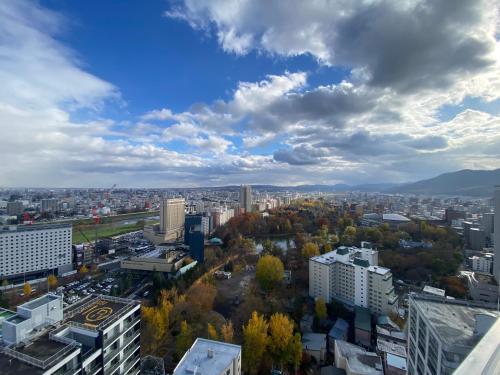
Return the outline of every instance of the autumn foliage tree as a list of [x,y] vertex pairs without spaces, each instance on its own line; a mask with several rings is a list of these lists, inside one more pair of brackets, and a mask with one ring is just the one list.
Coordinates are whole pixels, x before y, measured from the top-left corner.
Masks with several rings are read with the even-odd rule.
[[218,334],[216,328],[211,323],[207,323],[207,331],[208,339],[213,340],[218,340]]
[[32,289],[31,285],[27,282],[25,282],[25,284],[23,286],[23,292],[25,296],[27,296],[31,295],[32,291]]
[[308,242],[303,246],[302,250],[302,254],[304,258],[308,259],[314,256],[320,255],[320,253],[319,248],[317,244],[312,242]]
[[267,291],[271,290],[275,285],[283,280],[284,274],[284,268],[283,264],[279,258],[274,256],[269,255],[265,255],[259,259],[256,268],[256,278],[262,288]]
[[194,341],[193,333],[192,329],[185,320],[181,322],[181,326],[180,333],[176,336],[175,346],[177,357],[181,358],[188,349],[190,348]]
[[243,327],[243,337],[244,341],[243,346],[243,352],[242,356],[243,360],[243,367],[246,373],[251,374],[258,374],[259,369],[268,343],[268,324],[263,316],[254,311],[251,318],[248,322],[246,326]]
[[293,336],[293,322],[286,315],[279,313],[274,313],[269,320],[269,349],[272,357],[282,368],[290,357],[291,344],[291,340]]
[[55,289],[53,288],[57,287],[58,281],[56,276],[52,274],[48,276],[47,281],[50,289]]
[[227,343],[231,343],[233,342],[234,330],[233,325],[231,320],[227,321],[229,322],[223,324],[221,328],[221,334],[223,341]]
[[327,317],[327,308],[325,302],[323,298],[319,297],[315,302],[315,312],[318,319],[323,319]]

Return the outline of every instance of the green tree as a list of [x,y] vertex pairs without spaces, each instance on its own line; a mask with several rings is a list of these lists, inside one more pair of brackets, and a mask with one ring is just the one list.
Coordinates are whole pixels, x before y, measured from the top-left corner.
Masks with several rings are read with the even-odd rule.
[[254,311],[246,326],[243,327],[243,354],[242,352],[243,368],[246,374],[258,374],[263,357],[268,344],[268,324],[263,316]]
[[327,308],[325,302],[323,298],[320,297],[316,299],[315,304],[315,312],[318,319],[323,319],[327,317]]
[[284,276],[284,268],[283,264],[280,259],[274,256],[270,255],[265,255],[259,259],[256,268],[256,278],[260,285],[264,290],[269,291],[278,283],[282,281]]

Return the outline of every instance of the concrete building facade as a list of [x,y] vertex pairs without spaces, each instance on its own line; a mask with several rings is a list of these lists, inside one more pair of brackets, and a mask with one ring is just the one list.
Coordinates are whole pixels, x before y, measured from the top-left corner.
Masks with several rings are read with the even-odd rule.
[[7,278],[12,278],[17,276],[26,275],[55,270],[59,273],[67,272],[72,269],[72,228],[71,224],[53,224],[49,225],[24,225],[0,227],[0,276]]
[[420,295],[410,295],[409,302],[408,341],[408,375],[451,375],[498,318],[498,314],[493,305],[479,304],[473,304],[468,301],[454,300],[440,297]]
[[185,202],[184,198],[174,198],[172,199],[165,199],[161,201],[160,210],[160,233],[164,234],[164,241],[174,241],[183,238],[185,218]]
[[240,202],[240,207],[244,209],[246,213],[251,212],[252,210],[252,190],[250,185],[242,185],[240,188],[240,198],[239,196]]

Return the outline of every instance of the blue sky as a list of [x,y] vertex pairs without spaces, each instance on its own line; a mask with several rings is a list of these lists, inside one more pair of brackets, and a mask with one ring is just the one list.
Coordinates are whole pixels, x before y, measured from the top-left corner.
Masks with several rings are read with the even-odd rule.
[[0,186],[108,186],[112,182],[124,187],[207,186],[246,183],[298,184],[309,183],[367,183],[411,181],[462,168],[483,169],[500,168],[500,81],[498,29],[498,4],[493,1],[460,1],[452,6],[446,1],[322,1],[279,3],[264,1],[63,1],[59,0],[23,1],[8,0],[0,3],[0,77],[5,84],[0,90],[0,130],[10,142],[1,149]]

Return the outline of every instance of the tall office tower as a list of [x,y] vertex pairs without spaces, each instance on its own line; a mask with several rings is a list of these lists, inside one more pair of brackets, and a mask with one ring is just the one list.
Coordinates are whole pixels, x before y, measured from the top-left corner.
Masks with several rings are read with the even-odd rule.
[[185,213],[185,198],[174,198],[172,199],[165,199],[161,202],[160,213],[160,231],[164,236],[165,241],[174,241],[182,238],[184,233]]
[[48,271],[56,270],[60,274],[72,270],[72,224],[50,224],[48,225],[25,225],[0,227],[0,276],[7,278],[13,278],[33,274],[31,275],[41,274]]
[[7,215],[15,216],[20,215],[23,211],[23,203],[19,201],[15,201],[13,202],[7,202],[6,211]]
[[198,262],[203,263],[204,261],[204,243],[205,235],[203,226],[208,218],[201,215],[188,215],[185,217],[184,236],[184,244],[188,245],[191,257]]
[[[495,323],[499,315],[494,305],[480,304],[475,304],[470,301],[431,296],[410,294],[409,301],[408,340],[408,375],[451,375],[468,355],[474,347]],[[481,361],[480,357],[475,359]]]
[[63,311],[62,296],[48,294],[17,307],[17,313],[7,312],[11,315],[2,322],[2,331],[3,341],[0,345],[0,373],[5,375],[40,374],[74,374],[116,374],[137,375],[140,371],[140,303],[136,301],[113,297],[92,295],[84,302],[74,305]]
[[205,339],[198,337],[189,350],[184,355],[174,370],[173,375],[195,374],[212,375],[241,375],[241,346],[228,343]]
[[240,190],[240,207],[244,209],[246,213],[248,213],[252,211],[252,193],[251,186],[249,185],[241,185]]
[[56,212],[58,207],[58,200],[54,198],[49,198],[51,199],[42,199],[41,202],[40,211],[43,212]]
[[493,274],[497,282],[500,283],[500,185],[496,185],[494,192],[495,209],[494,222],[494,246],[495,251],[494,260],[494,270]]
[[394,291],[391,269],[378,266],[378,252],[370,248],[369,243],[363,242],[361,248],[342,246],[335,250],[309,259],[309,295],[314,298],[322,297],[327,303],[336,300],[351,306],[357,306],[369,308],[373,312],[379,314],[387,314],[395,310],[397,297]]

